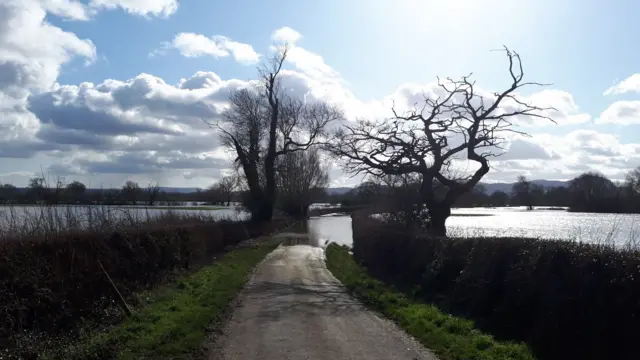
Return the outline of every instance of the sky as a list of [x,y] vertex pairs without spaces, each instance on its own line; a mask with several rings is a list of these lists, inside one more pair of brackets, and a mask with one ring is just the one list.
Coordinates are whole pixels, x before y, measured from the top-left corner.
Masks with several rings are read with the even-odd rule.
[[[481,0],[309,1],[109,0],[0,0],[0,182],[23,186],[34,176],[81,181],[93,187],[120,187],[126,180],[180,187],[206,187],[230,170],[232,154],[220,146],[219,135],[202,121],[218,119],[230,92],[243,87],[257,76],[256,67],[273,52],[273,45],[286,42],[292,47],[282,79],[293,92],[341,106],[348,120],[387,117],[392,103],[408,105],[435,87],[436,76],[455,78],[472,73],[478,87],[488,92],[501,91],[510,85],[505,54],[495,50],[505,45],[521,54],[526,80],[550,84],[523,90],[521,96],[536,105],[554,107],[553,122],[519,118],[516,126],[531,136],[510,137],[505,155],[494,160],[486,181],[512,182],[519,174],[535,179],[570,179],[586,171],[599,171],[613,179],[623,179],[626,172],[640,165],[640,48],[634,45],[640,32],[640,2],[629,0],[604,2],[592,0],[538,1]],[[337,162],[330,161],[331,186],[352,186],[360,180],[342,172]]]

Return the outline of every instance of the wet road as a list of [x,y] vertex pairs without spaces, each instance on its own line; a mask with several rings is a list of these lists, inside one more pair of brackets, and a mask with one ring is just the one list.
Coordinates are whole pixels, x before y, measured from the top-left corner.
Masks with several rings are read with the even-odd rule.
[[240,296],[240,303],[212,349],[210,359],[241,360],[293,359],[318,360],[358,359],[411,360],[433,360],[437,358],[390,322],[369,311],[347,294],[341,285],[326,268],[323,249],[307,245],[280,246],[268,255],[258,267]]

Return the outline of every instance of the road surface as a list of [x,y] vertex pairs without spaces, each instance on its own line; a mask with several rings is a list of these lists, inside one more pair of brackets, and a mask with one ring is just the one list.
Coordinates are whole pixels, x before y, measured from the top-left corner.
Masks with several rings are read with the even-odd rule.
[[307,360],[371,360],[375,359],[394,360],[436,360],[435,356],[388,320],[382,319],[349,296],[341,285],[326,268],[323,249],[308,245],[281,246],[267,256],[257,268],[249,282],[240,295],[238,305],[212,349],[210,359],[239,360],[303,359]]

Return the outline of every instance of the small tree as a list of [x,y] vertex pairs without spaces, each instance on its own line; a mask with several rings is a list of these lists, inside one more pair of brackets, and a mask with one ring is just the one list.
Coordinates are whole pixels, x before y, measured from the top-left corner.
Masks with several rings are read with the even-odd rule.
[[490,195],[489,196],[489,202],[491,206],[502,207],[507,206],[509,203],[510,198],[508,194],[506,192],[502,191],[496,191]]
[[569,191],[571,195],[571,203],[570,207],[572,211],[595,212],[614,212],[621,208],[616,202],[617,192],[617,188],[613,182],[600,173],[596,172],[587,172],[571,180],[569,184]]
[[86,190],[86,186],[82,182],[74,181],[66,185],[65,192],[66,197],[73,203],[80,203],[86,201],[85,196]]
[[140,194],[141,190],[138,184],[138,183],[131,181],[127,181],[121,190],[121,194],[124,200],[129,202],[134,205],[136,205]]
[[230,175],[222,177],[218,182],[217,185],[219,193],[220,193],[221,199],[228,207],[230,204],[233,196],[234,190],[235,192],[239,185],[238,175],[234,174],[235,175]]
[[[361,120],[352,125],[347,125],[338,131],[329,145],[329,150],[345,162],[346,170],[353,173],[368,173],[375,176],[413,174],[419,174],[421,178],[420,196],[416,201],[427,207],[429,218],[428,231],[435,235],[446,235],[445,221],[450,215],[452,206],[460,195],[471,190],[490,170],[489,159],[500,154],[506,133],[524,134],[513,126],[514,119],[531,117],[549,119],[543,112],[550,108],[542,108],[524,102],[516,94],[525,86],[543,84],[522,82],[524,74],[519,54],[504,48],[509,64],[510,85],[505,91],[482,95],[468,75],[458,80],[439,81],[438,96],[432,97],[425,95],[423,104],[400,114],[393,108],[393,118],[381,120]],[[454,170],[456,161],[465,161],[475,165],[465,167],[475,169],[468,173],[460,173]],[[445,187],[440,196],[438,186]]]
[[14,185],[8,184],[4,184],[0,186],[0,201],[5,202],[3,203],[8,203],[16,200],[18,196],[18,189]]
[[526,206],[528,210],[533,210],[534,203],[533,190],[533,185],[526,177],[521,175],[522,176],[518,176],[516,183],[513,184],[512,189],[512,197],[515,203],[517,204]]
[[146,199],[149,206],[153,206],[157,200],[160,193],[160,187],[158,183],[152,184],[154,183],[149,183],[145,190]]
[[640,194],[640,166],[639,166],[625,175],[625,186],[626,186],[633,191],[632,192],[636,194]]
[[34,177],[29,180],[28,189],[28,197],[36,202],[43,202],[47,200],[49,190],[46,185],[45,177]]
[[317,150],[311,150],[288,153],[278,159],[277,167],[276,183],[278,188],[277,201],[277,207],[288,215],[302,217],[307,217],[309,206],[313,201],[324,189],[328,184],[328,173],[322,164]]

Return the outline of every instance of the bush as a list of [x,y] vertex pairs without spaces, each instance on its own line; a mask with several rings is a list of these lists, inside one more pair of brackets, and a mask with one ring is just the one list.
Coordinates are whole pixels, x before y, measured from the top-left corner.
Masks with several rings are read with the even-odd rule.
[[81,320],[95,316],[114,304],[115,297],[104,272],[108,273],[122,295],[126,297],[138,290],[155,284],[174,270],[188,269],[195,263],[210,259],[211,255],[222,251],[228,246],[236,244],[242,240],[268,233],[285,226],[286,220],[276,220],[268,224],[256,224],[248,222],[214,221],[209,218],[183,218],[179,221],[156,221],[116,230],[61,232],[16,240],[4,239],[0,244],[0,345],[6,345],[12,335],[20,331],[59,331],[71,328]]
[[610,247],[569,242],[516,238],[473,238],[459,239],[412,236],[396,227],[370,218],[353,217],[354,255],[371,273],[405,287],[413,289],[417,296],[437,304],[447,311],[472,319],[483,329],[501,338],[527,342],[540,359],[639,359],[640,353],[633,340],[640,325],[640,253],[636,251],[620,251]]

